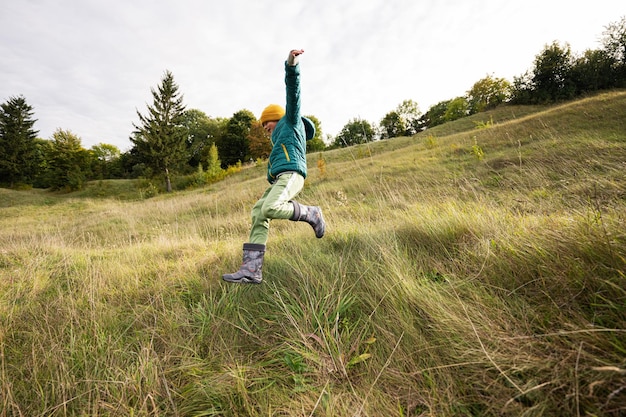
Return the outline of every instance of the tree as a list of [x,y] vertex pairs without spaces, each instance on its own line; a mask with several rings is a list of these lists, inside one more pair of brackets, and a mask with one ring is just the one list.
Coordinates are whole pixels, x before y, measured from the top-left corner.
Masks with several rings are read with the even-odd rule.
[[508,100],[511,93],[511,85],[505,78],[496,78],[490,75],[476,82],[468,92],[467,90],[467,100],[469,104],[469,113],[473,114],[491,109]]
[[250,157],[253,159],[264,159],[269,157],[272,147],[269,133],[264,129],[260,121],[254,121],[251,126],[247,137]]
[[560,100],[572,98],[575,94],[575,86],[571,78],[572,58],[571,49],[568,43],[562,47],[555,41],[550,45],[546,45],[541,53],[535,57],[534,67],[532,80],[535,88],[533,96],[535,102],[539,103],[552,102]]
[[603,50],[587,50],[582,56],[576,59],[571,71],[571,78],[576,86],[577,94],[582,94],[603,89],[613,88],[618,86],[617,79],[615,75],[616,59]]
[[119,168],[120,151],[116,146],[108,144],[102,143],[92,146],[91,151],[93,158],[93,168],[92,170],[95,176],[100,179],[110,178],[115,175],[117,177],[121,174]]
[[226,127],[226,131],[224,135],[218,139],[216,144],[219,150],[223,168],[245,161],[250,158],[250,153],[248,137],[253,123],[256,119],[252,112],[244,109],[236,112],[228,122]]
[[620,21],[614,22],[608,25],[603,33],[602,42],[604,49],[616,62],[616,78],[618,81],[618,86],[622,86],[626,85],[626,16],[623,16]]
[[47,149],[45,157],[47,164],[46,181],[48,187],[57,190],[64,189],[72,191],[81,189],[90,173],[89,164],[90,160],[88,151],[82,147],[80,138],[68,130],[57,129],[52,136],[52,140]]
[[342,131],[336,136],[334,143],[334,147],[346,147],[358,144],[368,143],[374,140],[374,130],[370,123],[361,119],[355,118],[343,127]]
[[217,146],[213,142],[209,149],[207,161],[207,165],[206,174],[210,180],[214,181],[219,179],[223,176],[223,171],[221,167],[221,162],[219,159],[219,154]]
[[137,111],[140,122],[139,126],[135,125],[135,133],[130,139],[149,164],[158,172],[162,172],[165,176],[167,192],[171,192],[171,171],[179,166],[185,159],[186,141],[188,137],[188,130],[185,126],[183,98],[179,93],[179,89],[170,71],[166,71],[157,90],[151,89],[153,100],[153,105],[148,107],[148,112],[145,116]]
[[396,111],[392,111],[386,115],[380,122],[381,134],[381,138],[385,139],[397,137],[403,135],[407,129],[404,118]]
[[415,134],[421,130],[420,120],[421,114],[417,103],[412,100],[404,100],[394,111],[387,113],[380,123],[381,133],[381,138],[391,138],[401,136],[410,136]]
[[604,33],[603,31],[602,43],[605,48],[605,50],[619,62],[625,65],[626,61],[626,15],[619,21],[611,23],[606,27]]
[[209,137],[211,130],[211,120],[205,113],[200,110],[194,109],[189,109],[184,112],[183,119],[183,123],[187,130],[186,144],[188,165],[195,167],[202,163],[203,155],[205,155],[210,147],[211,141]]
[[511,95],[510,102],[514,104],[531,104],[533,101],[535,86],[533,80],[532,75],[528,70],[525,73],[519,76],[515,76],[513,80],[513,84],[511,88]]
[[31,183],[36,174],[33,159],[36,147],[35,140],[38,132],[33,129],[34,123],[32,106],[28,105],[23,96],[9,98],[6,103],[1,104],[0,117],[0,178],[11,187],[18,183]]
[[456,120],[465,117],[469,114],[469,103],[465,97],[457,97],[449,102],[446,111],[444,115],[444,120],[447,122]]
[[445,117],[448,107],[452,100],[445,100],[447,101],[442,101],[430,107],[428,111],[421,117],[421,121],[422,125],[428,128],[436,126],[442,124],[446,122]]
[[421,130],[420,123],[421,112],[417,103],[409,99],[410,100],[405,100],[396,108],[396,112],[397,112],[404,122],[406,128],[403,134],[406,136],[410,136],[415,134]]
[[51,141],[39,138],[35,138],[35,149],[33,159],[33,187],[38,188],[49,188],[48,180],[49,162],[47,156],[51,147]]

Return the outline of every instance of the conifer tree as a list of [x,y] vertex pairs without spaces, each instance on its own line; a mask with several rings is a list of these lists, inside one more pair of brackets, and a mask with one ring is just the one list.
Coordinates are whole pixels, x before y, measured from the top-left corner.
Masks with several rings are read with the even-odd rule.
[[153,100],[153,106],[148,105],[148,112],[145,116],[137,111],[140,122],[139,126],[134,124],[136,130],[130,139],[143,159],[158,172],[164,173],[167,192],[171,192],[171,172],[184,161],[187,135],[187,129],[185,125],[183,98],[179,93],[179,89],[170,71],[166,71],[162,79],[161,84],[157,89],[151,89]]
[[11,187],[18,183],[30,183],[35,175],[33,161],[36,144],[35,140],[38,132],[34,130],[33,108],[27,104],[23,96],[9,98],[7,102],[0,105],[0,179]]

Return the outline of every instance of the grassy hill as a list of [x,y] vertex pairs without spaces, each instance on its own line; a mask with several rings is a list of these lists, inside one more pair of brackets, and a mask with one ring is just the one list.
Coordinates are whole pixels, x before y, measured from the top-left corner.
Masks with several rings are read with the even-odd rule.
[[415,136],[309,155],[309,178],[299,201],[324,207],[328,235],[318,241],[305,223],[272,222],[262,286],[238,286],[221,282],[221,274],[239,268],[242,244],[248,236],[250,208],[266,187],[264,166],[253,167],[207,188],[142,199],[135,182],[98,182],[79,194],[0,190],[0,416],[619,416],[626,411],[626,91],[616,91],[552,107],[504,107],[431,129]]

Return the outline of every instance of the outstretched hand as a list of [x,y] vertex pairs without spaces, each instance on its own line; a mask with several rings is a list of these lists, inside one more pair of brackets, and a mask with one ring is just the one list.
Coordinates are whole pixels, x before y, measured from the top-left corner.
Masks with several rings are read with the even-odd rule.
[[304,53],[304,52],[303,48],[299,50],[291,50],[288,57],[288,64],[291,66],[295,66],[298,62],[298,56]]

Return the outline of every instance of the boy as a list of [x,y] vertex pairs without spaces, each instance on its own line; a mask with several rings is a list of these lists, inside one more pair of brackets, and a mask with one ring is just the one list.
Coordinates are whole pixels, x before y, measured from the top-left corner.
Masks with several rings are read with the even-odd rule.
[[305,206],[293,200],[303,188],[307,172],[306,157],[306,140],[312,139],[315,133],[315,127],[309,119],[301,116],[299,56],[305,51],[302,50],[291,50],[285,63],[286,109],[273,103],[263,110],[260,120],[264,128],[271,135],[272,149],[268,162],[267,177],[270,185],[252,209],[252,224],[249,241],[243,245],[243,263],[237,272],[223,275],[223,280],[235,283],[247,283],[258,284],[262,282],[262,267],[266,244],[268,238],[270,219],[288,219],[292,221],[304,221],[311,225],[317,238],[323,237],[325,230],[325,224],[320,207]]

